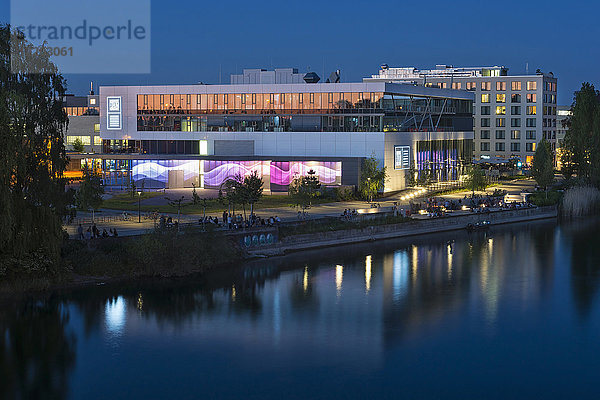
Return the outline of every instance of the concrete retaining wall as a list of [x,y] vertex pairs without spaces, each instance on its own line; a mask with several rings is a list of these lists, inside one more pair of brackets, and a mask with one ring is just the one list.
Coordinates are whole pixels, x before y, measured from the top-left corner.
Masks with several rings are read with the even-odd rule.
[[362,229],[355,229],[290,236],[284,238],[277,244],[253,251],[249,251],[250,256],[264,256],[279,255],[289,252],[322,247],[401,237],[430,233],[465,229],[467,224],[487,220],[493,225],[542,219],[557,218],[557,207],[541,207],[518,210],[497,211],[484,214],[473,214],[425,220],[416,220],[400,224],[373,226]]

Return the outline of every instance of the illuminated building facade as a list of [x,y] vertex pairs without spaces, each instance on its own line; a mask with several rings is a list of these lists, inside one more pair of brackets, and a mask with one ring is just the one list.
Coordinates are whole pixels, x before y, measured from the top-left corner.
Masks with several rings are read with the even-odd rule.
[[395,82],[448,89],[465,90],[474,93],[473,113],[474,119],[474,152],[477,159],[495,157],[507,160],[515,158],[530,165],[537,145],[544,137],[550,142],[553,150],[557,148],[557,78],[551,73],[538,72],[533,75],[508,75],[508,69],[504,67],[455,67],[444,65],[437,65],[435,69],[427,70],[419,70],[413,67],[393,68],[383,64],[378,74],[364,79],[365,82]]
[[[384,191],[403,190],[410,168],[440,180],[457,179],[466,163],[471,161],[473,148],[472,115],[473,94],[468,92],[381,82],[343,83],[262,83],[215,85],[148,86],[120,86],[100,87],[100,135],[102,139],[102,154],[90,160],[103,174],[106,185],[121,185],[130,178],[147,188],[201,187],[218,188],[226,180],[238,174],[243,176],[256,171],[263,179],[267,190],[286,190],[291,180],[312,170],[324,185],[358,185],[362,160],[373,155],[382,166],[386,166],[389,177]],[[290,77],[286,78],[281,69],[274,82],[295,82],[297,71],[289,68]],[[231,78],[233,82],[245,82],[252,73]],[[270,78],[260,70],[258,76],[262,82]]]

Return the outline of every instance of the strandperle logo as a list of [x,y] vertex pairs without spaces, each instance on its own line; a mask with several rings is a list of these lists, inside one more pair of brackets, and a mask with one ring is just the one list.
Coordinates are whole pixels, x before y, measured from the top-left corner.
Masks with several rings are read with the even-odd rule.
[[[150,73],[150,39],[151,35],[150,24],[150,0],[104,0],[100,2],[96,0],[64,0],[57,2],[42,0],[11,0],[11,26],[16,31],[15,40],[26,40],[37,46],[46,46],[52,61],[62,73]],[[25,66],[27,72],[44,72],[35,70],[36,66]],[[14,58],[18,60],[18,54],[13,54]],[[10,47],[18,50],[19,45]]]
[[40,40],[44,41],[65,40],[72,40],[74,39],[87,41],[88,45],[92,46],[94,42],[101,39],[110,40],[142,40],[146,39],[147,32],[145,27],[140,25],[136,25],[129,19],[125,25],[115,25],[99,26],[88,24],[88,21],[84,19],[81,25],[75,27],[67,26],[38,26],[32,25],[16,27],[17,31],[25,38],[29,40]]

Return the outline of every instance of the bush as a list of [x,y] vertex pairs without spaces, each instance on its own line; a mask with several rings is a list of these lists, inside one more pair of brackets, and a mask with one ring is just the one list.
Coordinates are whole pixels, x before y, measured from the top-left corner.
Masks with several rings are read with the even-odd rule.
[[116,277],[123,276],[177,276],[210,268],[216,265],[241,260],[241,252],[229,239],[223,235],[211,233],[203,233],[195,231],[187,231],[178,234],[175,230],[158,230],[151,233],[135,237],[117,238],[105,238],[92,240],[89,244],[72,240],[63,248],[64,258],[67,263],[73,266],[75,272],[83,275]]
[[562,193],[557,191],[548,191],[550,192],[539,191],[529,196],[528,201],[533,204],[540,207],[556,205],[560,203],[562,197]]

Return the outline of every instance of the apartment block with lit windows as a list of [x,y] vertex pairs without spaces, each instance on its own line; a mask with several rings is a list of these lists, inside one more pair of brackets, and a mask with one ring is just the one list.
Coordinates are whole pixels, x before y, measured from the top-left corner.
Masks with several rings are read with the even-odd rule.
[[531,163],[537,145],[544,137],[548,140],[555,152],[557,145],[556,133],[557,103],[557,78],[551,73],[538,72],[532,75],[509,75],[506,67],[455,67],[444,65],[438,65],[433,70],[419,70],[413,67],[405,68],[391,68],[383,64],[378,74],[364,79],[365,82],[377,81],[409,83],[431,87],[471,91],[476,95],[473,108],[474,124],[474,154],[476,159],[497,159],[506,160],[517,158],[527,164]]

